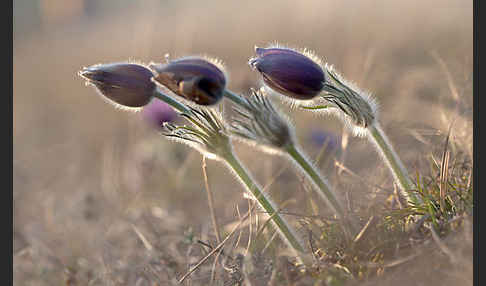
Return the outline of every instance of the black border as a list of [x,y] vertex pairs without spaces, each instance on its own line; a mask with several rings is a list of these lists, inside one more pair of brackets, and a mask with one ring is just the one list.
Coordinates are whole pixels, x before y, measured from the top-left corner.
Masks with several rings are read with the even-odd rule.
[[479,197],[480,193],[479,174],[480,164],[479,155],[479,147],[484,145],[479,142],[479,128],[480,124],[479,119],[480,84],[484,84],[479,79],[479,34],[478,34],[480,25],[479,8],[479,4],[481,0],[474,0],[473,5],[473,57],[474,61],[473,82],[474,113],[473,118],[473,135],[474,139],[473,150],[474,162],[473,160],[474,203],[473,215],[474,231],[473,230],[474,238],[473,254],[474,266],[474,285],[480,285],[479,278],[479,231]]
[[11,44],[4,44],[7,50],[6,59],[4,62],[3,66],[8,68],[5,79],[7,80],[5,87],[8,87],[8,91],[7,95],[4,88],[3,98],[5,98],[8,104],[8,111],[3,113],[7,118],[3,120],[4,130],[8,130],[8,141],[4,139],[7,146],[7,153],[3,157],[3,162],[10,162],[3,174],[5,175],[4,182],[8,182],[8,185],[2,190],[9,197],[3,201],[8,205],[4,208],[8,213],[4,216],[5,224],[9,226],[3,230],[7,233],[3,233],[10,242],[7,246],[7,254],[10,258],[10,262],[7,262],[7,267],[3,268],[7,273],[4,273],[5,281],[7,285],[13,285],[13,1],[3,1],[7,5],[3,11],[7,11],[5,18],[6,22],[3,26],[5,30],[2,34],[6,36],[6,42]]

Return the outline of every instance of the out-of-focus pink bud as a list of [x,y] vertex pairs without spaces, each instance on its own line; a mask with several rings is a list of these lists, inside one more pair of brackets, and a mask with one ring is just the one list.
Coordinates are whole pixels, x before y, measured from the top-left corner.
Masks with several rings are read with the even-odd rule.
[[141,112],[144,119],[148,124],[156,128],[163,129],[163,122],[171,122],[176,118],[177,114],[173,109],[173,108],[166,103],[157,99],[153,99],[150,103],[143,107],[142,112]]

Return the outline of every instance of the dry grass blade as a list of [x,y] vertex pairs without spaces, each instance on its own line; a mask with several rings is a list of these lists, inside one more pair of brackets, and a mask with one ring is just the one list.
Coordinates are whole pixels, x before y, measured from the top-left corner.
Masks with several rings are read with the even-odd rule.
[[[342,152],[341,153],[340,160],[341,162],[345,162],[346,157],[347,153],[347,148],[349,140],[349,133],[345,127],[343,127],[343,129],[341,139],[341,148]],[[346,170],[340,169],[338,169],[337,172],[338,175],[341,175],[342,172]]]
[[[233,249],[236,249],[239,245],[241,238],[242,234],[242,230],[240,229],[238,237],[235,242],[234,247],[233,245]],[[236,204],[236,209],[239,221],[240,220],[242,219],[241,214],[239,210],[238,204],[237,206]]]
[[[271,222],[275,216],[283,213],[279,210],[281,209],[277,209],[273,214],[268,216],[268,218],[263,224],[260,228],[261,229],[257,229],[255,236],[255,238],[260,237],[260,236],[266,228],[266,227],[271,225]],[[281,205],[282,209],[284,204]]]
[[261,254],[265,253],[265,252],[271,244],[275,238],[278,234],[278,231],[275,231],[273,235],[271,237],[267,242],[263,249],[262,248]]
[[456,257],[455,256],[451,250],[441,241],[438,235],[433,226],[427,226],[431,233],[434,241],[443,253],[447,255],[452,263],[456,263],[457,261]]
[[373,216],[371,216],[368,220],[364,227],[361,230],[356,236],[353,241],[354,244],[358,243],[363,237],[365,237],[366,232],[369,228],[372,222],[374,221],[375,217]]
[[243,217],[240,221],[227,236],[225,239],[214,248],[192,268],[178,280],[179,283],[183,283],[186,278],[190,275],[197,269],[205,262],[214,254],[220,250],[233,234],[237,231],[240,226],[249,216],[253,209],[253,206]]
[[219,244],[221,241],[219,227],[217,221],[214,209],[214,201],[212,193],[210,188],[209,187],[208,178],[206,168],[206,158],[207,157],[203,156],[202,165],[203,174],[204,178],[206,192],[208,197],[208,203],[212,222],[217,241]]
[[220,255],[223,253],[223,248],[221,248],[217,253],[215,258],[213,264],[211,272],[211,279],[210,277],[211,285],[212,285],[215,280],[216,274],[216,264],[218,263]]
[[403,205],[400,199],[398,188],[396,184],[394,184],[394,193],[393,193],[395,201],[397,202],[399,209],[403,209]]
[[371,187],[375,187],[375,188],[379,189],[388,193],[389,191],[389,190],[385,188],[378,185],[369,183],[368,181],[364,179],[360,176],[355,173],[345,166],[340,162],[337,160],[335,160],[335,166],[338,167],[339,172],[340,171],[344,171],[353,177],[357,179],[367,185]]
[[132,224],[132,228],[137,235],[140,239],[142,242],[144,246],[148,251],[152,251],[153,247],[152,245],[141,232],[140,232],[136,226]]
[[450,152],[451,151],[447,150],[443,153],[441,166],[440,179],[440,186],[439,184],[440,190],[440,206],[442,210],[445,210],[445,197],[447,193],[447,185],[449,174],[448,170],[449,164]]
[[250,210],[254,209],[252,207],[252,202],[249,198],[248,201],[248,205],[249,209],[248,213],[249,217],[249,232],[247,246],[245,250],[245,252],[244,256],[246,257],[248,254],[250,247],[252,239],[252,211]]
[[440,190],[440,206],[441,210],[445,210],[445,198],[447,191],[447,187],[448,179],[449,171],[448,173],[449,165],[450,152],[448,149],[450,135],[453,123],[451,123],[448,132],[445,143],[444,150],[442,156],[440,174],[440,182],[439,186]]
[[421,255],[417,253],[411,255],[401,258],[400,258],[384,264],[382,265],[377,263],[371,262],[367,263],[367,266],[372,267],[381,267],[388,268],[400,265],[401,264],[405,263]]
[[452,95],[456,101],[457,102],[459,102],[459,95],[456,87],[453,81],[452,76],[445,62],[444,61],[435,50],[430,52],[431,55],[437,62],[441,67],[446,75],[449,89],[450,89]]
[[471,187],[472,177],[473,172],[471,170],[468,177],[467,186],[467,188],[465,189],[469,189]]

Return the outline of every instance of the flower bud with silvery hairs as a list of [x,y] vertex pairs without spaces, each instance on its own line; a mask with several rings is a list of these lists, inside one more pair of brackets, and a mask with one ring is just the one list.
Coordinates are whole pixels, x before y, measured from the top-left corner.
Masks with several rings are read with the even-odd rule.
[[86,79],[88,84],[92,84],[105,99],[117,106],[129,108],[137,108],[142,107],[149,103],[157,86],[151,80],[153,73],[143,65],[131,63],[112,63],[110,64],[100,64],[84,68],[78,74]]
[[226,76],[221,65],[217,62],[200,57],[187,57],[174,60],[170,60],[167,64],[151,64],[150,67],[158,74],[154,77],[154,81],[170,90],[175,94],[199,105],[213,105],[222,99],[226,84]]
[[319,94],[324,86],[325,79],[325,74],[321,66],[308,56],[294,50],[287,48],[257,48],[255,50],[257,56],[249,60],[250,66],[261,73],[265,84],[270,88],[281,94],[295,99],[304,100],[312,99]]

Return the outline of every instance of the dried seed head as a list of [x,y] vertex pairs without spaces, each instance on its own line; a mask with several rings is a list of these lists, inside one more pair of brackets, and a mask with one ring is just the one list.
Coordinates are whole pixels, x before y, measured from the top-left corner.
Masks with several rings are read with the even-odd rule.
[[100,94],[111,102],[124,107],[136,108],[144,106],[149,103],[157,86],[151,80],[153,73],[147,68],[142,65],[130,63],[113,63],[96,65],[85,68],[78,74],[86,79],[88,83],[96,87]]
[[223,96],[226,84],[226,77],[223,71],[215,64],[204,58],[192,57],[187,57],[169,61],[167,64],[153,64],[150,66],[157,74],[153,79],[158,83],[164,86],[176,94],[190,101],[200,105],[212,105],[217,103]]
[[255,51],[257,56],[249,61],[250,66],[259,71],[262,75],[264,81],[267,86],[282,94],[295,99],[304,100],[312,99],[320,93],[324,85],[325,79],[325,75],[321,66],[308,56],[294,50],[286,48],[274,47],[276,48],[256,48]]

